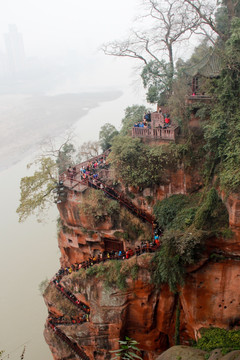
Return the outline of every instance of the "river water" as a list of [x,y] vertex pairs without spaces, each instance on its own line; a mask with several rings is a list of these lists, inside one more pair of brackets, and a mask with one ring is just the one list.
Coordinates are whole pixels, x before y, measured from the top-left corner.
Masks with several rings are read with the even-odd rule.
[[[0,277],[1,283],[0,302],[0,348],[6,351],[4,358],[7,359],[10,353],[10,360],[19,360],[23,349],[23,345],[26,344],[25,360],[51,360],[52,356],[44,340],[43,335],[44,324],[47,316],[47,310],[42,297],[38,289],[40,282],[46,278],[50,279],[59,268],[59,260],[60,254],[58,249],[57,240],[56,218],[58,214],[55,205],[50,209],[45,224],[39,224],[34,217],[30,217],[25,223],[19,225],[16,210],[20,198],[19,188],[20,178],[27,175],[26,164],[34,158],[28,156],[15,165],[0,173],[0,216],[1,228]],[[97,140],[100,127],[106,122],[110,122],[119,129],[125,108],[134,104],[144,104],[144,95],[128,89],[116,100],[102,103],[97,107],[89,111],[87,115],[80,118],[72,127],[76,135],[78,145],[89,140]]]

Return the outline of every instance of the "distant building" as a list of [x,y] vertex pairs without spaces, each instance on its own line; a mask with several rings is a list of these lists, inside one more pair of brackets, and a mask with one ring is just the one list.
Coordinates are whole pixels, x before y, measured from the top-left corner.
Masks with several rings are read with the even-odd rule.
[[7,65],[9,74],[14,76],[18,75],[24,71],[25,69],[26,60],[23,41],[22,35],[18,32],[16,25],[9,25],[9,32],[5,34],[4,35],[6,51],[7,59]]
[[0,77],[2,78],[7,76],[8,74],[8,69],[7,58],[5,54],[1,52],[0,53]]

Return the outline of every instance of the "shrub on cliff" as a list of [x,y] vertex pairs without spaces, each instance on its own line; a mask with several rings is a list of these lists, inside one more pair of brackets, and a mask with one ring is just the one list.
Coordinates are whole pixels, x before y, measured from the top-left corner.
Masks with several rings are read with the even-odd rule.
[[120,224],[120,228],[124,231],[121,235],[124,239],[134,243],[138,240],[138,241],[142,241],[147,240],[152,237],[151,236],[151,231],[150,227],[148,223],[144,223],[138,218],[129,212],[129,211],[122,207],[119,214],[120,219],[119,224]]
[[141,105],[142,106],[137,105],[133,105],[128,107],[125,109],[125,116],[122,120],[122,127],[120,133],[121,135],[126,136],[124,135],[129,135],[129,133],[131,133],[132,128],[136,122],[141,122],[143,119],[143,115],[149,111],[145,106]]
[[163,229],[171,228],[171,224],[178,214],[186,204],[187,204],[188,200],[186,195],[179,194],[177,195],[173,195],[168,198],[164,199],[161,201],[157,201],[156,205],[154,207],[154,214],[158,223],[159,226]]
[[224,54],[223,70],[219,78],[214,80],[212,84],[211,91],[214,98],[210,119],[205,125],[204,129],[206,145],[205,148],[207,152],[206,163],[206,173],[208,172],[210,178],[216,175],[222,188],[227,192],[239,192],[240,188],[240,128],[239,124],[240,112],[239,97],[240,99],[240,18],[233,18],[232,23],[231,36],[225,45],[224,51],[220,51]]
[[[130,261],[124,262],[117,260],[114,260],[104,263],[99,264],[101,265],[95,265],[91,267],[86,270],[86,277],[90,277],[94,276],[104,281],[104,285],[107,289],[115,286],[123,291],[127,288],[127,278],[131,278],[132,280],[136,280],[138,273],[139,268],[137,264]],[[82,279],[82,272],[80,276]]]
[[128,337],[125,337],[125,340],[119,341],[120,347],[118,350],[109,351],[114,354],[116,355],[113,358],[113,360],[117,360],[120,359],[125,360],[123,359],[130,360],[138,359],[143,360],[141,359],[143,358],[138,355],[136,355],[140,352],[137,346],[139,343],[135,340]]
[[147,187],[155,184],[166,183],[168,176],[168,170],[177,166],[177,160],[174,153],[171,148],[165,145],[161,146],[153,146],[151,147],[141,142],[140,138],[131,138],[127,136],[117,136],[114,140],[112,146],[112,151],[109,157],[111,164],[115,170],[117,177],[119,178],[127,185],[142,187]]
[[212,188],[207,192],[204,200],[198,209],[195,216],[194,222],[194,226],[198,229],[206,229],[204,230],[210,229],[213,231],[223,227],[228,227],[228,212],[225,206],[219,197],[215,188]]
[[228,213],[226,208],[213,187],[206,194],[202,196],[200,205],[198,205],[199,199],[199,194],[192,196],[180,195],[174,195],[162,201],[158,201],[154,208],[155,215],[159,226],[166,230],[162,239],[162,245],[160,251],[154,255],[153,262],[152,280],[157,284],[168,283],[171,291],[175,292],[178,285],[183,285],[185,274],[185,267],[199,259],[206,239],[228,227]]
[[162,244],[159,252],[155,252],[152,262],[152,280],[155,284],[160,285],[166,283],[168,284],[172,292],[176,292],[178,285],[182,286],[184,284],[185,272],[185,267],[195,261],[199,256],[201,249],[201,244],[207,235],[205,232],[191,228],[191,230],[183,232],[175,230],[167,231],[162,238]]
[[99,134],[99,141],[103,152],[109,149],[111,146],[112,141],[114,137],[118,135],[118,131],[117,130],[112,124],[108,123],[105,123],[101,128]]
[[106,217],[110,216],[114,222],[115,221],[119,218],[118,217],[120,210],[120,206],[118,202],[113,200],[109,200],[104,194],[104,193],[100,191],[90,190],[88,196],[84,197],[84,199],[80,205],[79,204],[80,211],[81,211],[90,218],[92,219],[93,223],[93,225],[97,225],[101,222],[106,220]]
[[201,333],[202,337],[198,340],[197,345],[197,347],[202,350],[208,351],[208,352],[213,350],[217,348],[221,348],[223,354],[225,354],[231,351],[240,349],[240,331],[220,329],[221,328],[212,328],[208,329],[203,329]]

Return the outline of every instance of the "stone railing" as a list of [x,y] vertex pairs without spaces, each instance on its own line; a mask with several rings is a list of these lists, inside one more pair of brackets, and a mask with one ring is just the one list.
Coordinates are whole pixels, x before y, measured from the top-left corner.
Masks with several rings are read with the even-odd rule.
[[132,130],[132,137],[138,137],[152,139],[174,140],[175,140],[179,130],[179,127],[177,126],[173,127],[171,127],[166,129],[160,128],[155,128],[153,129],[149,128],[145,128],[133,127]]

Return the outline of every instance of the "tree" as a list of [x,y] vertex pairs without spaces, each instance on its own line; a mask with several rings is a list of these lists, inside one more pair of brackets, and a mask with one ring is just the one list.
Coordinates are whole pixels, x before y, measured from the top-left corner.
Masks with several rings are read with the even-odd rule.
[[27,165],[28,169],[35,167],[33,175],[24,177],[21,179],[20,186],[20,203],[16,211],[19,217],[19,222],[25,221],[30,215],[35,214],[40,222],[44,217],[44,213],[50,206],[53,202],[54,198],[54,191],[58,183],[59,172],[60,173],[73,163],[72,156],[75,150],[72,144],[68,142],[69,138],[56,149],[52,148],[53,144],[52,141],[50,147],[42,154],[38,156],[34,162]]
[[158,103],[158,105],[164,105],[166,102],[166,97],[171,93],[172,87],[173,77],[172,68],[169,63],[163,60],[159,62],[152,60],[146,65],[145,65],[142,71],[141,76],[143,82],[144,88],[147,88],[146,100],[150,103]]
[[112,124],[108,123],[105,123],[101,128],[99,134],[100,145],[103,151],[105,151],[111,147],[111,143],[113,139],[117,134],[118,136],[118,132],[116,129]]
[[[128,57],[142,61],[143,66],[142,69],[142,77],[144,86],[148,88],[150,101],[155,101],[157,91],[171,91],[171,88],[175,69],[174,46],[181,41],[188,40],[191,36],[194,30],[198,28],[200,24],[200,19],[197,13],[194,13],[189,5],[183,1],[175,0],[165,0],[161,1],[151,0],[144,0],[145,11],[144,16],[137,18],[141,24],[141,30],[132,30],[128,39],[121,41],[116,41],[104,44],[102,48],[105,54],[122,57]],[[144,23],[145,19],[152,24],[144,29]]]
[[68,167],[73,165],[72,155],[77,151],[72,143],[64,143],[63,145],[58,151],[56,162],[57,166],[58,166],[59,174],[63,173]]
[[146,113],[150,110],[143,106],[137,105],[133,105],[128,107],[125,109],[125,116],[122,120],[122,127],[120,131],[120,134],[124,136],[129,134],[129,132],[132,128],[135,122],[141,122],[143,119],[144,113]]
[[176,166],[177,162],[171,147],[166,145],[160,146],[152,146],[150,147],[142,142],[139,138],[132,138],[128,136],[117,136],[113,142],[109,159],[112,167],[114,168],[117,178],[122,180],[125,185],[144,187],[152,186],[154,184],[166,183],[168,176],[168,169],[171,167]]
[[232,26],[231,35],[225,45],[224,53],[224,66],[220,77],[212,83],[212,95],[215,99],[212,108],[210,121],[204,126],[207,156],[206,169],[213,169],[209,175],[211,179],[214,174],[218,176],[221,188],[228,192],[239,192],[240,186],[240,144],[239,140],[240,136],[240,129],[239,125],[240,111],[239,101],[240,93],[240,18],[235,18],[232,22]]
[[99,141],[89,141],[84,143],[83,143],[78,150],[77,157],[77,161],[78,163],[82,162],[99,155],[100,149],[100,145]]
[[[56,187],[58,183],[58,167],[55,161],[49,157],[42,156],[41,158],[34,162],[34,163],[38,168],[32,176],[27,176],[22,178],[20,184],[21,195],[20,199],[20,203],[16,211],[19,216],[19,222],[22,222],[26,220],[26,218],[33,214],[37,214],[38,221],[41,221],[43,213],[43,211],[49,208],[53,201],[53,191]],[[33,164],[28,164],[27,168],[29,169]]]
[[239,17],[240,13],[240,5],[239,0],[224,0],[220,1],[198,0],[184,0],[185,3],[189,4],[194,14],[199,17],[201,34],[203,34],[210,38],[209,33],[209,29],[222,40],[225,41],[229,38],[231,31],[231,27],[232,21],[234,17]]

